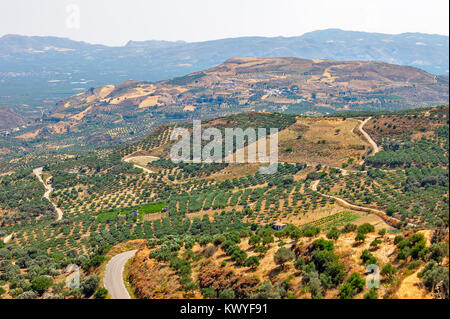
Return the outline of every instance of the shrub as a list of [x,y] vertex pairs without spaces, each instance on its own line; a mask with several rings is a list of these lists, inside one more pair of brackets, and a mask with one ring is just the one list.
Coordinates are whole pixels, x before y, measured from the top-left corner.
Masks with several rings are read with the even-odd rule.
[[284,247],[282,247],[275,253],[274,258],[275,263],[279,265],[283,268],[284,268],[285,263],[290,261],[293,260],[294,260],[295,256],[293,252],[291,250]]
[[219,298],[222,299],[235,299],[235,292],[233,290],[229,289],[226,289],[219,292]]
[[46,276],[40,276],[35,278],[34,278],[31,283],[32,284],[31,288],[35,291],[40,295],[41,295],[52,285],[53,281],[54,280],[50,277]]
[[360,225],[358,228],[358,233],[361,233],[365,235],[365,234],[370,233],[375,231],[375,227],[372,225],[368,223],[367,223]]
[[201,291],[203,297],[207,299],[217,298],[217,293],[215,289],[211,287],[207,287],[209,288],[203,288]]
[[337,240],[339,238],[340,232],[336,227],[333,227],[331,230],[330,229],[326,235],[328,239]]
[[392,281],[393,277],[393,276],[397,271],[397,269],[390,263],[388,263],[384,265],[380,273],[381,273],[381,275],[385,276],[388,281]]
[[343,233],[348,233],[356,231],[357,227],[355,224],[347,223],[349,224],[346,224],[342,230]]
[[422,281],[427,289],[432,292],[437,291],[440,295],[441,298],[449,299],[449,272],[447,267],[438,266],[433,262],[429,262],[425,267],[417,276],[422,279]]
[[209,246],[207,246],[203,251],[203,255],[208,258],[213,256],[215,253],[217,249],[215,246],[211,245]]
[[361,255],[360,258],[366,265],[375,264],[377,264],[377,260],[368,250],[364,250]]
[[244,265],[246,267],[250,267],[251,269],[255,269],[259,266],[260,262],[259,261],[259,257],[255,256],[251,256],[245,260]]
[[360,243],[364,242],[366,238],[365,234],[364,234],[360,232],[358,232],[355,238],[356,243],[357,242],[361,242]]
[[294,265],[295,269],[300,270],[302,269],[305,264],[305,260],[301,257],[300,257],[295,261]]
[[257,290],[251,297],[253,299],[281,299],[283,292],[280,287],[278,287],[274,285],[268,280],[267,280],[259,286]]
[[378,299],[378,295],[377,290],[376,288],[372,288],[364,295],[364,299]]
[[374,248],[379,247],[377,246],[383,242],[379,239],[378,238],[374,239],[370,244],[370,247],[376,247]]
[[94,297],[96,299],[104,299],[106,298],[108,294],[108,290],[105,288],[101,287],[95,292]]
[[322,238],[321,239],[315,240],[312,245],[314,251],[315,250],[319,249],[320,250],[325,250],[332,251],[334,250],[334,246],[333,241],[328,241]]
[[36,299],[38,297],[38,293],[34,291],[26,291],[24,292],[17,297],[17,299]]
[[350,299],[357,294],[362,291],[363,288],[365,283],[364,279],[357,273],[352,273],[340,289],[339,295],[340,295],[342,299]]
[[97,289],[99,284],[100,279],[99,278],[97,275],[89,275],[81,284],[81,289],[83,293],[86,297],[90,297]]

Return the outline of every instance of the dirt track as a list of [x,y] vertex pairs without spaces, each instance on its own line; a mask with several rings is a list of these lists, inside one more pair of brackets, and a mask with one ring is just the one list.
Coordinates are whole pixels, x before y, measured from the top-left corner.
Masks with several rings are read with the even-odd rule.
[[43,184],[46,190],[46,191],[43,196],[45,198],[53,205],[57,213],[57,221],[61,220],[63,217],[63,213],[61,209],[54,203],[50,200],[50,195],[53,190],[51,184],[47,184],[48,178],[45,182],[42,178],[42,172],[43,168],[41,167],[42,168],[37,168],[33,170],[33,172],[41,183]]
[[[372,147],[373,149],[373,151],[372,156],[380,151],[380,149],[373,139],[370,136],[363,128],[364,126],[372,117],[370,117],[361,122],[358,128],[361,133],[366,139]],[[360,164],[362,165],[364,162],[363,160]]]
[[134,162],[132,161],[137,161],[145,159],[147,159],[150,161],[158,160],[159,158],[160,157],[148,156],[134,156],[136,157],[131,157],[123,160],[128,163],[130,163],[130,162],[136,167],[141,169],[145,171],[144,172],[151,174],[156,173],[149,169]]
[[[397,228],[399,223],[401,221],[395,218],[387,216],[385,212],[372,208],[355,205],[348,202],[341,198],[325,194],[318,192],[322,196],[336,200],[337,203],[343,207],[352,209],[358,211],[366,212],[375,214],[381,218],[389,225]],[[317,192],[317,187],[319,186],[320,180],[316,180],[311,183],[311,189]],[[407,224],[414,227],[417,225],[411,224]]]

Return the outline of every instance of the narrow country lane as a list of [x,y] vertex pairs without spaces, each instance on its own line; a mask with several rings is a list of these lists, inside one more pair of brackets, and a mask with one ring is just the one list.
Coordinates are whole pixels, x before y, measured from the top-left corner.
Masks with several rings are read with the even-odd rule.
[[145,172],[151,174],[156,173],[147,168],[137,164],[132,161],[134,160],[145,159],[149,159],[150,161],[154,161],[159,159],[159,157],[149,156],[134,156],[136,157],[131,157],[123,160],[128,163],[132,162],[131,163],[136,167],[141,169]]
[[[311,189],[319,194],[324,197],[334,199],[341,206],[352,209],[357,211],[361,211],[374,214],[378,216],[384,220],[388,224],[393,227],[397,227],[398,223],[402,221],[393,217],[387,216],[386,212],[369,207],[360,206],[352,204],[341,198],[321,193],[316,190],[321,180],[315,180],[310,185]],[[416,227],[418,226],[409,222],[408,226]]]
[[137,250],[133,250],[126,252],[122,253],[115,256],[109,261],[106,267],[106,271],[104,279],[104,286],[109,292],[111,299],[131,299],[131,298],[125,286],[123,276],[124,269],[126,262],[136,254]]
[[360,123],[359,128],[359,130],[363,135],[372,147],[373,149],[373,155],[379,152],[380,150],[380,149],[373,139],[372,140],[371,136],[363,129],[364,125],[373,117],[369,117]]
[[61,209],[54,203],[50,200],[50,195],[53,190],[52,186],[51,184],[47,184],[48,178],[45,182],[42,178],[42,174],[43,168],[41,167],[33,170],[33,172],[41,183],[43,184],[46,190],[46,191],[43,196],[45,198],[51,202],[57,213],[57,221],[61,220],[63,217],[63,213]]

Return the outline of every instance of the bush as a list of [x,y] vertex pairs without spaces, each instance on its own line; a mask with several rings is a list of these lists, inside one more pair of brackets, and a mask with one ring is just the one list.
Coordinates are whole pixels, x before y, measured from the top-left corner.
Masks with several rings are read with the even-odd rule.
[[376,288],[372,288],[364,295],[364,299],[378,299],[378,295],[377,290]]
[[367,223],[360,225],[358,228],[358,233],[361,233],[365,235],[367,234],[375,231],[375,227],[372,225],[368,223]]
[[377,264],[377,260],[368,250],[364,250],[361,255],[360,258],[366,265],[375,264]]
[[96,299],[104,299],[106,298],[108,294],[108,290],[105,288],[101,287],[95,292],[94,297]]
[[209,246],[207,246],[203,251],[203,255],[208,258],[213,256],[217,250],[217,248],[215,246],[211,245]]
[[247,258],[247,260],[245,260],[244,265],[245,267],[249,267],[253,269],[255,269],[259,266],[260,262],[259,261],[259,257],[255,256],[250,256],[252,257]]
[[436,244],[432,244],[430,248],[429,259],[436,261],[437,263],[441,263],[444,258],[445,257],[449,255],[449,245],[443,242],[441,242]]
[[377,248],[380,243],[381,245],[382,241],[379,239],[378,238],[374,239],[370,244],[370,248],[371,247]]
[[403,236],[399,235],[397,235],[394,239],[394,244],[397,245],[404,239]]
[[322,238],[321,239],[315,240],[312,245],[314,251],[315,250],[319,249],[320,250],[325,250],[332,251],[334,250],[334,246],[333,241],[328,241]]
[[36,299],[38,297],[38,293],[34,291],[26,291],[24,292],[17,297],[17,299]]
[[384,265],[380,273],[381,273],[381,275],[385,276],[388,281],[392,281],[394,273],[395,274],[398,270],[390,263],[386,263],[388,264]]
[[422,281],[427,289],[432,292],[438,292],[441,298],[449,299],[449,272],[447,267],[438,266],[433,262],[429,262],[425,267],[417,276],[422,279]]
[[41,295],[52,285],[53,281],[54,280],[50,277],[46,276],[41,276],[34,278],[31,283],[31,288],[35,291],[40,295]]
[[326,235],[328,239],[337,240],[339,238],[340,232],[336,227],[333,227]]
[[215,289],[211,287],[207,287],[209,288],[204,288],[201,290],[202,296],[206,299],[210,299],[215,298],[217,297],[217,293]]
[[300,257],[295,261],[294,265],[295,269],[300,270],[302,269],[305,264],[305,260],[301,257]]
[[250,237],[249,241],[249,245],[255,246],[261,242],[261,237],[257,235],[254,235]]
[[282,247],[275,253],[274,258],[275,263],[279,265],[283,268],[286,262],[288,262],[292,260],[294,260],[295,256],[293,252],[291,250],[284,247]]
[[235,292],[233,290],[229,289],[226,289],[219,292],[219,298],[222,299],[235,299]]
[[364,242],[366,238],[365,234],[358,232],[355,238],[356,243],[357,242],[361,242],[360,243]]
[[83,293],[86,297],[90,297],[97,289],[100,281],[99,276],[95,275],[91,275],[82,281],[81,285],[81,289]]
[[339,295],[340,295],[342,299],[350,299],[357,294],[362,291],[363,288],[365,283],[364,279],[357,273],[352,273],[340,289],[340,291]]
[[304,237],[313,237],[319,234],[320,232],[320,228],[315,226],[307,225],[302,229],[302,233]]
[[238,247],[237,248],[233,253],[231,256],[231,259],[236,262],[237,265],[243,265],[247,258],[247,253]]
[[342,230],[343,233],[348,233],[356,231],[357,227],[355,224],[347,223],[349,224],[346,224]]
[[283,294],[282,288],[276,286],[272,284],[269,280],[267,280],[259,286],[257,290],[251,297],[253,299],[281,299],[281,298]]

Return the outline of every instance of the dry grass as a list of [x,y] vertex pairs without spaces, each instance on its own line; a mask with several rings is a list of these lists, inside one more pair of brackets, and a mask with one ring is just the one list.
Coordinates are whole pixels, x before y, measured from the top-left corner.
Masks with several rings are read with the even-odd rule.
[[[357,120],[353,119],[342,120],[341,118],[299,118],[295,124],[284,130],[279,133],[279,159],[283,162],[298,162],[302,163],[315,164],[319,163],[334,167],[339,167],[350,158],[359,158],[364,154],[364,150],[369,145],[355,133],[355,129],[358,125]],[[292,152],[287,152],[287,148],[292,148]],[[325,141],[325,144],[319,144],[320,141]]]

